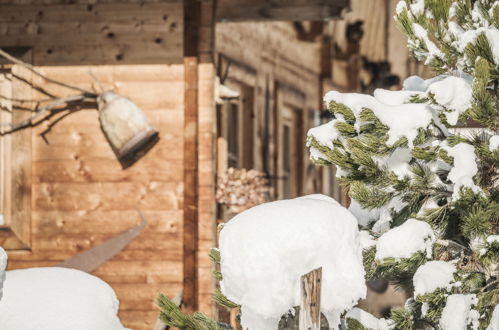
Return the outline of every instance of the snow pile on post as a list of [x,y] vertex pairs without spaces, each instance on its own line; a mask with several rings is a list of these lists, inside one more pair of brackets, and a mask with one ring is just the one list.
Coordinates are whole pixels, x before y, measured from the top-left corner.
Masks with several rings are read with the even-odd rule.
[[3,248],[1,246],[0,249],[0,300],[2,299],[3,291],[3,285],[5,278],[5,271],[7,263],[7,255]]
[[5,330],[34,329],[41,330],[66,330],[70,329],[87,330],[121,330],[125,329],[121,324],[117,316],[119,303],[114,292],[110,286],[95,276],[73,269],[52,267],[15,270],[6,272],[3,298],[0,302],[0,329]]
[[261,204],[236,216],[224,226],[220,233],[220,247],[222,280],[220,284],[222,292],[231,300],[241,305],[241,321],[244,329],[255,330],[275,330],[282,315],[300,303],[300,277],[314,269],[322,266],[322,287],[321,310],[326,315],[330,327],[336,328],[340,321],[340,314],[352,308],[358,300],[365,297],[366,291],[357,222],[353,215],[334,200],[323,195],[310,195],[304,197]]

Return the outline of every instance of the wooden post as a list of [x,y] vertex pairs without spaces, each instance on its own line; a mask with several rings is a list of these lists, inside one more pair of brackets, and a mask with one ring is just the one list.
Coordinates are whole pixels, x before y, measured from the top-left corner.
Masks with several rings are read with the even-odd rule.
[[184,0],[184,80],[185,84],[184,97],[184,160],[183,227],[183,311],[191,315],[198,310],[198,260],[197,256],[198,248],[198,193],[199,189],[198,178],[198,46],[199,36],[200,2],[193,0]]
[[301,298],[299,320],[299,330],[320,330],[321,326],[321,316],[320,307],[321,289],[322,267],[321,267],[306,274],[301,277]]

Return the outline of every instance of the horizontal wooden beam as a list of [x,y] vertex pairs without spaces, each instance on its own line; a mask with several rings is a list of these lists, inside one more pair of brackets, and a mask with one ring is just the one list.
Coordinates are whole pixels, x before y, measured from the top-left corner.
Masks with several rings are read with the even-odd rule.
[[216,13],[217,21],[297,21],[320,20],[325,20],[339,17],[344,9],[349,7],[350,0],[275,0],[271,1],[257,0],[220,0],[217,5]]

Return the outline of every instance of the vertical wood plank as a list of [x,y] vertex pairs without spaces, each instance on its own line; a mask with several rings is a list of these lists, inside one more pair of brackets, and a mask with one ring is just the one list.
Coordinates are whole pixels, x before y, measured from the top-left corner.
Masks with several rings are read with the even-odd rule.
[[301,299],[299,319],[299,330],[320,330],[321,326],[321,315],[320,308],[322,268],[321,267],[306,274],[301,277]]
[[[29,248],[31,241],[31,183],[32,179],[31,166],[31,153],[32,137],[31,128],[27,128],[22,130],[17,131],[12,134],[11,165],[11,189],[12,193],[11,202],[11,228],[23,245],[16,248]],[[12,96],[20,98],[31,98],[31,87],[15,79],[12,86]],[[12,70],[15,75],[23,77],[28,81],[31,81],[31,73],[27,70],[18,66],[14,66]],[[13,122],[19,122],[31,116],[30,112],[20,111],[13,111],[12,118]]]
[[197,255],[198,245],[198,192],[199,188],[198,177],[198,59],[197,55],[198,49],[200,9],[198,0],[185,0],[184,5],[184,81],[185,85],[184,96],[184,197],[183,210],[184,214],[183,231],[183,251],[184,257],[183,270],[184,274],[183,281],[183,310],[190,314],[198,310],[198,259]]
[[[11,222],[11,170],[11,134],[7,134],[0,136],[0,205],[0,211],[2,218],[0,221],[0,228],[4,228],[9,229]],[[12,75],[7,68],[0,73],[0,95],[12,98]],[[0,98],[0,122],[4,123],[8,123],[12,122],[12,101],[5,98]],[[8,130],[7,126],[6,127],[0,128],[2,132]]]

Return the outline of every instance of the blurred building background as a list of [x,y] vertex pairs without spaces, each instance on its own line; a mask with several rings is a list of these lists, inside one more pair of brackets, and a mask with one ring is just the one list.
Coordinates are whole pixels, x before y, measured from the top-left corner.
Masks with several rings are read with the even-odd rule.
[[[199,310],[211,316],[217,314],[211,296],[215,285],[208,253],[216,244],[216,223],[227,220],[228,214],[215,198],[217,177],[231,168],[255,169],[265,174],[270,186],[269,200],[322,192],[335,198],[345,205],[349,202],[334,178],[334,169],[317,167],[310,162],[305,142],[306,130],[330,119],[321,98],[329,90],[371,93],[376,88],[400,88],[404,78],[413,74],[426,75],[423,68],[408,57],[405,38],[398,30],[393,19],[396,0],[297,0],[275,1],[247,0],[167,0],[3,0],[0,4],[0,48],[29,63],[49,77],[87,89],[102,88],[130,98],[144,111],[159,132],[160,140],[154,148],[130,168],[123,170],[101,132],[94,105],[81,106],[78,111],[63,111],[38,125],[1,137],[1,212],[4,220],[0,226],[0,243],[9,253],[9,269],[54,265],[121,233],[138,223],[136,210],[141,209],[148,220],[147,228],[120,253],[93,272],[112,286],[120,301],[120,317],[125,326],[135,329],[151,329],[158,314],[154,299],[160,291],[171,297],[183,292],[183,307],[188,311]],[[9,111],[26,105],[18,100],[71,95],[70,89],[44,83],[28,71],[5,60],[0,60],[1,106]],[[15,111],[7,120],[21,120],[25,114]]]

